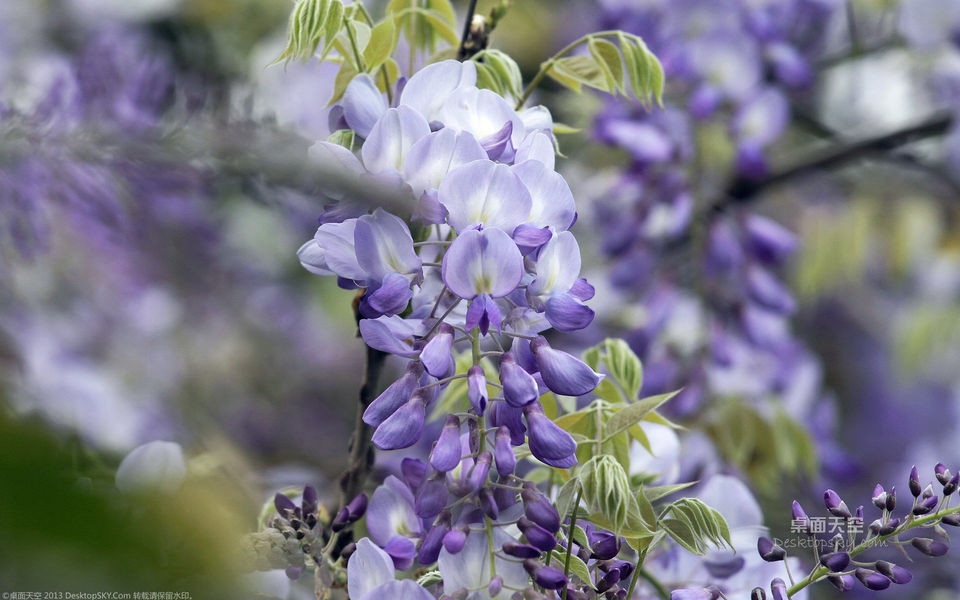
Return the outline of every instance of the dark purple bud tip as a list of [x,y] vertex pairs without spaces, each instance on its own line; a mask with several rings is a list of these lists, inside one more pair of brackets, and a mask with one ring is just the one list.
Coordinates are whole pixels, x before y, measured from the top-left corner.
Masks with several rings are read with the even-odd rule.
[[349,502],[346,508],[348,509],[351,522],[360,519],[365,513],[368,503],[368,498],[366,493],[361,493]]
[[952,513],[944,516],[941,519],[941,523],[955,527],[960,527],[960,514],[956,513]]
[[824,500],[826,507],[830,513],[837,517],[848,518],[853,517],[846,505],[835,491],[829,489],[824,492]]
[[315,514],[319,507],[319,501],[317,492],[315,488],[309,485],[304,488],[301,505],[302,505],[302,511],[304,515]]
[[878,591],[886,589],[890,586],[891,580],[885,576],[873,570],[858,567],[855,571],[856,578],[867,588],[874,591]]
[[528,559],[523,562],[523,566],[533,578],[536,584],[546,589],[557,590],[567,585],[567,579],[563,572],[553,567],[545,566],[533,559]]
[[936,496],[930,496],[924,498],[913,507],[912,513],[917,516],[926,514],[933,510],[937,505],[940,499]]
[[758,540],[758,552],[763,560],[769,562],[775,562],[783,560],[786,555],[785,549],[775,543],[772,539],[765,537],[760,537]]
[[881,525],[878,532],[881,535],[888,535],[894,532],[899,526],[901,522],[900,518],[892,518],[886,523]]
[[910,473],[909,480],[909,488],[912,494],[915,498],[920,496],[922,490],[919,478],[919,473],[917,467],[913,466]]
[[935,475],[938,481],[943,485],[947,483],[951,477],[951,473],[943,463],[938,463],[935,467]]
[[621,547],[620,541],[614,533],[608,531],[598,530],[588,532],[588,540],[590,544],[591,553],[590,557],[600,560],[606,560],[614,558],[619,552]]
[[934,557],[942,556],[948,552],[949,546],[945,543],[928,538],[922,538],[918,537],[911,540],[911,544],[922,553],[929,556]]
[[553,533],[559,532],[560,526],[560,516],[553,505],[541,492],[531,485],[524,485],[521,495],[524,505],[524,512],[526,517],[535,523]]
[[344,529],[349,522],[349,509],[346,507],[342,507],[338,512],[331,524],[331,529],[335,532],[342,531],[340,530]]
[[886,501],[886,505],[885,507],[888,512],[892,512],[896,506],[896,490],[893,486],[889,492],[887,492]]
[[960,471],[959,471],[951,477],[948,482],[943,485],[943,492],[944,496],[949,496],[956,492],[960,484]]
[[755,587],[751,592],[750,600],[766,600],[767,597],[764,589],[759,587]]
[[611,569],[598,581],[595,589],[599,593],[603,593],[610,589],[619,582],[620,574],[618,569]]
[[274,505],[278,513],[284,518],[289,518],[294,513],[296,506],[290,498],[283,494],[277,493],[274,499]]
[[357,550],[357,546],[356,542],[350,542],[341,550],[340,555],[342,558],[347,559]]
[[518,558],[529,559],[539,558],[542,552],[533,546],[512,541],[507,541],[502,545],[502,549],[505,554]]
[[797,527],[806,529],[808,534],[810,531],[809,518],[798,501],[794,500],[792,506],[792,516],[793,522]]
[[837,589],[842,592],[851,590],[854,586],[854,577],[848,574],[831,574],[827,576],[827,580]]
[[877,561],[875,566],[876,570],[888,578],[894,583],[901,584],[909,583],[912,579],[912,574],[906,569],[898,565],[885,561]]
[[554,534],[525,517],[521,517],[517,524],[530,544],[545,552],[548,552],[557,546],[556,538]]
[[840,572],[846,569],[850,562],[850,557],[848,553],[840,551],[821,555],[820,560],[821,564],[826,567],[832,572]]

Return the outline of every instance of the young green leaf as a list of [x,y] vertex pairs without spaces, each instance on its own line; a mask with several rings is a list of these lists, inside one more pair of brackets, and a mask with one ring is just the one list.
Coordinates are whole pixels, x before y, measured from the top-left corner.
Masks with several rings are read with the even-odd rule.
[[628,405],[614,413],[607,421],[605,431],[605,437],[609,438],[629,429],[652,413],[660,406],[678,394],[680,390],[669,393],[648,397],[635,403]]
[[562,520],[573,507],[580,484],[579,477],[573,477],[566,482],[561,487],[557,495],[555,507]]
[[363,51],[363,58],[367,71],[371,72],[384,63],[392,54],[396,47],[398,35],[393,20],[388,18],[378,24],[372,29],[369,41]]
[[518,98],[522,93],[523,82],[521,73],[518,65],[510,56],[498,50],[492,49],[486,49],[474,55],[471,59],[475,62],[477,69],[477,87],[489,89],[511,100]]
[[619,93],[624,83],[624,75],[620,52],[614,44],[601,38],[591,38],[588,42],[588,51],[603,73],[606,80],[607,87],[611,92],[615,94]]
[[664,530],[680,545],[692,553],[700,555],[704,554],[711,545],[720,548],[726,546],[731,547],[730,532],[725,520],[720,513],[708,506],[700,500],[695,498],[681,498],[667,507],[663,514],[668,516],[659,520],[659,526]]
[[570,572],[578,578],[584,583],[592,586],[593,584],[588,568],[585,562],[574,554],[570,554]]
[[298,0],[291,14],[288,30],[288,44],[277,60],[287,62],[291,60],[306,60],[314,55],[322,40],[326,40],[326,44],[323,54],[327,52],[333,39],[343,26],[344,7],[341,0]]

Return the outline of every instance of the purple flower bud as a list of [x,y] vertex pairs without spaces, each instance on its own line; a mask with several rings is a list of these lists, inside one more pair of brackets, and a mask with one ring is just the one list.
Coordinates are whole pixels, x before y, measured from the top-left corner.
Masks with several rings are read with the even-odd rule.
[[526,406],[522,408],[527,424],[529,449],[534,456],[544,463],[557,468],[569,468],[578,462],[575,453],[577,444],[570,434],[558,426],[544,414],[538,402]]
[[502,548],[505,554],[518,558],[528,559],[529,558],[539,558],[541,555],[541,551],[533,546],[527,544],[523,544],[513,541],[508,541],[503,543]]
[[890,586],[891,580],[883,575],[872,570],[864,568],[857,568],[854,573],[857,579],[867,588],[874,591],[878,591],[886,589]]
[[925,499],[934,496],[934,492],[933,490],[932,483],[930,483],[922,490],[921,494],[921,498]]
[[443,537],[443,546],[450,554],[457,554],[462,550],[465,544],[468,532],[463,527],[458,527],[449,530]]
[[758,551],[762,559],[767,562],[776,562],[784,559],[786,555],[785,549],[779,545],[775,544],[773,540],[763,536],[758,539]]
[[888,535],[894,532],[899,526],[901,521],[900,518],[891,518],[879,528],[879,535]]
[[432,519],[437,516],[448,503],[448,491],[443,482],[435,479],[432,479],[425,482],[419,489],[414,502],[414,512],[420,517],[426,519]]
[[481,509],[488,518],[495,521],[499,515],[499,508],[497,504],[492,491],[488,488],[483,488],[478,492],[478,496]]
[[933,557],[937,557],[942,556],[948,552],[949,546],[942,542],[927,538],[918,537],[911,539],[911,544],[918,550],[924,554]]
[[924,498],[912,508],[912,513],[916,516],[927,514],[937,506],[939,499],[937,496],[929,496]]
[[498,429],[495,436],[494,455],[498,474],[502,477],[506,477],[513,473],[516,466],[516,459],[511,442],[511,434],[507,427],[502,425]]
[[943,493],[945,497],[951,495],[956,492],[960,483],[960,471],[959,471],[951,477],[943,486]]
[[746,562],[744,556],[722,553],[718,553],[708,556],[702,559],[705,567],[710,576],[715,579],[727,579],[742,570]]
[[717,600],[721,597],[719,589],[713,586],[706,588],[690,588],[673,590],[670,594],[670,600]]
[[620,578],[620,574],[618,569],[611,569],[598,581],[595,588],[598,593],[604,593],[619,582]]
[[526,517],[522,517],[518,520],[517,525],[523,533],[529,544],[530,544],[545,552],[549,551],[556,547],[557,543],[555,535],[546,529],[538,525]]
[[449,532],[449,528],[443,524],[437,524],[426,533],[421,544],[418,556],[418,562],[422,565],[429,565],[435,563],[438,559],[445,535]]
[[621,548],[619,537],[610,531],[598,530],[587,531],[587,536],[591,552],[590,557],[600,560],[606,560],[614,558],[619,552]]
[[872,499],[873,504],[878,508],[882,510],[886,508],[886,497],[887,495],[882,485],[878,484],[874,488]]
[[403,481],[411,489],[417,489],[422,483],[426,475],[426,464],[418,459],[408,458],[404,458],[401,462],[401,473]]
[[296,509],[296,506],[290,498],[283,494],[277,493],[274,499],[274,505],[278,513],[284,518],[290,518]]
[[452,351],[455,330],[448,323],[441,323],[436,333],[423,348],[420,355],[420,359],[426,371],[435,377],[442,378],[453,374],[455,367]]
[[915,498],[919,497],[921,493],[921,487],[920,483],[918,470],[916,466],[913,466],[910,473],[909,480],[909,488],[912,494]]
[[410,399],[419,384],[419,379],[423,372],[423,367],[419,362],[413,361],[408,366],[404,374],[384,390],[366,409],[363,415],[364,422],[373,427],[377,427]]
[[487,406],[488,398],[486,377],[483,368],[478,365],[470,366],[467,374],[468,390],[468,397],[475,412],[479,416],[483,416]]
[[426,403],[424,396],[418,391],[413,394],[408,401],[380,424],[373,433],[372,440],[377,447],[383,450],[392,450],[406,448],[416,443],[422,434],[424,424]]
[[528,482],[524,486],[521,492],[521,497],[523,501],[525,516],[530,520],[551,532],[556,533],[559,531],[561,523],[559,514],[554,506],[541,492]]
[[842,592],[851,590],[854,586],[854,576],[847,574],[829,574],[826,579],[838,590]]
[[875,569],[879,572],[890,579],[893,583],[902,584],[906,584],[912,580],[912,574],[906,569],[898,565],[882,560],[876,562]]
[[746,218],[745,226],[748,245],[752,254],[761,260],[770,264],[780,264],[796,250],[798,243],[796,236],[779,224],[772,220],[756,214],[752,214]]
[[850,518],[852,515],[844,502],[840,498],[838,494],[833,489],[829,489],[824,492],[824,500],[826,507],[830,513],[837,517]]
[[285,570],[285,573],[288,579],[295,581],[301,576],[303,569],[302,567],[287,566]]
[[807,515],[798,501],[794,500],[792,506],[792,518],[797,527],[806,529],[809,534],[810,532],[810,523]]
[[832,572],[840,572],[846,569],[850,562],[850,555],[846,552],[839,551],[820,555],[820,563]]
[[553,349],[549,344],[546,339],[541,336],[530,343],[530,347],[536,359],[536,363],[544,383],[550,390],[558,394],[572,396],[577,396],[585,394],[593,390],[600,382],[603,376],[595,372],[585,363],[565,352]]
[[448,415],[438,439],[431,452],[429,460],[431,465],[439,472],[446,472],[452,470],[460,463],[461,457],[460,428],[460,419],[455,415]]
[[[318,495],[314,487],[308,485],[304,488],[301,505],[303,515],[315,514],[317,512],[319,505]],[[362,511],[360,515],[362,517]]]
[[755,587],[751,592],[750,600],[766,600],[766,593],[764,589],[759,587]]
[[504,353],[501,358],[499,373],[503,389],[504,400],[510,405],[516,407],[521,407],[536,401],[539,395],[537,382],[529,373],[517,364],[515,359],[511,353]]
[[490,598],[495,598],[499,594],[502,589],[503,585],[503,580],[501,576],[497,575],[498,576],[493,577],[488,585],[487,590]]
[[502,425],[506,426],[510,430],[511,438],[511,445],[518,446],[525,442],[526,427],[522,419],[523,413],[521,409],[515,408],[510,406],[504,402],[494,402],[491,406],[488,415],[488,420],[491,427],[498,427]]
[[891,487],[891,489],[886,495],[886,505],[885,507],[888,512],[892,512],[896,506],[896,492],[895,487]]
[[774,578],[771,583],[771,592],[773,600],[789,600],[789,597],[787,593],[787,587],[784,581],[780,578]]
[[544,588],[553,590],[562,588],[567,585],[567,579],[563,572],[555,568],[551,567],[545,566],[533,559],[528,559],[523,562],[524,567],[533,578],[536,584]]
[[942,484],[940,485],[944,485],[950,480],[951,474],[949,470],[942,462],[938,462],[934,469],[936,478]]
[[493,458],[489,451],[484,451],[478,457],[475,464],[470,470],[467,480],[469,489],[473,491],[478,490],[485,486]]
[[952,513],[944,516],[941,519],[941,523],[952,526],[956,527],[960,526],[960,514],[956,513]]

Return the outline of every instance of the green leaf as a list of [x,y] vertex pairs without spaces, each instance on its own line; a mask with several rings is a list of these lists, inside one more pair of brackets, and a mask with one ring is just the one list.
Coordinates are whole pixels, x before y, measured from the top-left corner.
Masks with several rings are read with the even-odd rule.
[[313,56],[322,40],[328,40],[324,51],[325,55],[329,45],[342,27],[344,10],[341,0],[298,0],[291,14],[288,27],[288,44],[276,61],[305,60]]
[[659,407],[679,393],[679,390],[673,392],[645,398],[635,403],[628,405],[614,413],[609,419],[606,424],[605,435],[608,438],[626,431],[649,415]]
[[386,61],[394,51],[397,43],[397,30],[392,19],[388,18],[375,26],[371,31],[369,41],[363,51],[363,59],[368,72],[372,72]]
[[603,71],[593,58],[588,56],[573,56],[556,59],[547,74],[562,85],[574,91],[579,93],[584,85],[605,91],[611,91],[607,86]]
[[553,128],[552,130],[555,135],[563,135],[579,133],[583,131],[583,128],[574,127],[560,122],[554,122]]
[[629,402],[637,397],[642,386],[643,374],[642,364],[639,358],[632,350],[627,342],[622,339],[607,339],[604,343],[604,351],[602,355],[610,374],[622,388]]
[[350,81],[358,74],[356,69],[350,61],[344,61],[341,66],[335,78],[334,88],[330,102],[331,105],[339,101]]
[[588,42],[588,51],[602,71],[606,80],[607,88],[614,94],[618,93],[623,86],[624,80],[624,75],[620,52],[614,44],[601,38],[591,38]]
[[415,50],[434,52],[439,41],[443,40],[452,45],[459,45],[459,36],[455,30],[456,20],[452,5],[448,0],[427,0],[425,8],[420,0],[392,0],[387,4],[386,14],[394,18],[398,27],[407,41]]
[[580,485],[580,481],[578,477],[573,477],[566,482],[561,487],[557,495],[555,506],[560,516],[561,520],[566,517],[576,499],[578,489]]
[[662,498],[695,485],[696,482],[689,482],[680,484],[657,486],[649,486],[643,488],[643,496],[650,502],[654,502]]
[[439,583],[443,581],[443,576],[439,570],[435,569],[422,574],[417,580],[418,585],[425,587],[434,584]]
[[518,65],[510,56],[498,50],[488,48],[473,56],[471,60],[475,62],[477,69],[477,87],[489,89],[502,96],[512,99],[518,98],[522,95],[523,87],[522,76]]
[[593,585],[593,583],[586,563],[575,554],[570,554],[570,572],[586,584]]
[[694,554],[703,555],[711,545],[720,548],[725,546],[732,547],[729,529],[723,516],[697,498],[682,498],[668,506],[664,513],[668,517],[660,519],[659,526],[665,531],[680,545]]
[[580,470],[580,474],[584,500],[591,509],[599,512],[607,523],[611,524],[614,532],[619,534],[626,523],[628,511],[632,497],[629,478],[622,464],[611,455],[599,455],[592,458],[584,464]]
[[350,150],[352,150],[355,139],[355,132],[350,129],[342,129],[333,132],[328,136],[327,141],[344,147]]

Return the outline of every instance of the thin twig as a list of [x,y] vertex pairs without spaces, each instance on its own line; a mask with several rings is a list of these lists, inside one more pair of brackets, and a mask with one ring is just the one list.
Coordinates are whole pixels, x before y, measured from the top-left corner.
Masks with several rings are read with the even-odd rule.
[[477,0],[470,0],[466,16],[460,43],[457,54],[457,60],[461,61],[461,62],[469,58],[471,54],[468,48],[468,42],[470,41],[472,28],[472,24],[476,9],[477,4]]

